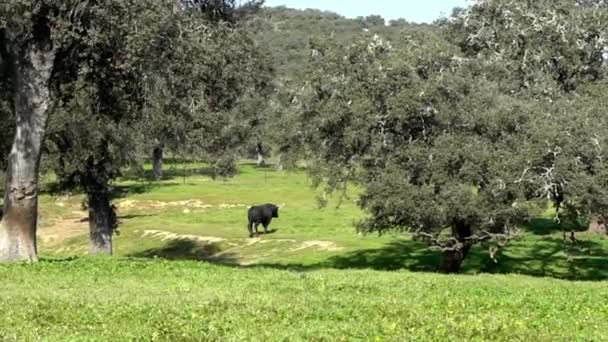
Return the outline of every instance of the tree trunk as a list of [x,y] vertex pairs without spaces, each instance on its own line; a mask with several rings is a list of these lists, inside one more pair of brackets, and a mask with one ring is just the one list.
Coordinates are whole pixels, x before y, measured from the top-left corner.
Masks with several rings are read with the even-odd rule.
[[440,267],[440,271],[444,273],[459,273],[462,263],[468,254],[471,246],[471,242],[468,239],[472,234],[470,225],[469,225],[464,222],[456,222],[452,228],[453,236],[459,243],[460,247],[453,250],[444,251],[443,258]]
[[263,148],[261,143],[257,143],[256,147],[257,161],[257,166],[261,167],[266,165],[264,157],[264,153]]
[[283,171],[284,167],[282,160],[282,156],[283,155],[279,154],[277,162],[277,166],[276,167],[277,171]]
[[163,159],[163,148],[160,146],[158,146],[154,148],[152,156],[154,179],[158,180],[162,179],[163,173],[162,167]]
[[88,192],[89,225],[90,231],[90,254],[103,254],[112,255],[112,237],[114,229],[116,223],[115,218],[115,214],[111,205],[109,193],[107,189],[98,188],[96,190]]
[[51,106],[51,98],[49,84],[54,64],[56,52],[50,37],[51,32],[39,27],[30,42],[14,41],[8,29],[6,30],[11,58],[11,65],[13,72],[14,98],[14,109],[16,121],[16,131],[11,151],[9,156],[5,182],[4,214],[0,223],[0,262],[21,261],[37,261],[36,237],[38,200],[38,175],[42,145],[44,138],[48,116]]
[[445,251],[443,255],[441,264],[440,268],[441,272],[446,273],[458,273],[462,264],[468,253],[470,246],[466,246],[461,249],[453,251]]
[[111,202],[109,181],[112,178],[110,172],[111,159],[109,155],[108,140],[104,139],[100,145],[96,158],[90,157],[87,164],[87,170],[83,178],[84,185],[87,193],[88,199],[90,237],[90,253],[112,255],[113,248],[112,243],[112,236],[117,225],[116,215]]

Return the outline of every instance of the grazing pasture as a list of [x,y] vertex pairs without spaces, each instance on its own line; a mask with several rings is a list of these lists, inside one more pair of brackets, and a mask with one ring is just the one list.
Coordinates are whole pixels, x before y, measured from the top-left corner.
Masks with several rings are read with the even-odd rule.
[[298,10],[259,0],[168,0],[146,1],[102,0],[4,0],[0,8],[0,314],[0,341],[353,341],[572,341],[608,341],[608,117],[604,111],[608,106],[608,0],[557,0],[547,1],[473,0],[440,16],[430,23],[395,18],[410,5],[413,14],[425,5],[374,2],[368,13],[391,13],[393,20],[364,13],[354,18],[316,9]]
[[[354,202],[357,189],[350,190],[348,199],[338,204],[337,198],[333,198],[326,207],[319,209],[317,198],[322,191],[313,189],[305,173],[300,171],[275,171],[273,167],[258,168],[252,163],[241,163],[238,176],[230,179],[213,181],[207,174],[204,164],[172,162],[167,168],[164,180],[152,183],[148,178],[124,178],[115,184],[120,225],[120,235],[115,236],[115,255],[127,257],[162,258],[173,260],[204,260],[219,264],[236,265],[261,265],[302,269],[324,268],[429,271],[435,271],[439,261],[439,253],[429,250],[423,243],[412,241],[408,235],[393,233],[380,236],[373,234],[365,236],[356,233],[355,222],[365,216]],[[495,263],[483,247],[476,247],[463,265],[463,273],[512,273],[561,279],[590,280],[608,279],[608,266],[604,261],[608,256],[608,239],[578,232],[579,243],[575,245],[562,241],[562,232],[553,222],[549,210],[545,216],[535,219],[522,229],[522,236],[510,244]],[[53,258],[88,254],[88,229],[85,212],[80,209],[82,199],[81,195],[65,196],[48,194],[43,197],[42,212],[42,226],[39,231],[42,254]],[[273,201],[282,206],[280,218],[274,220],[269,233],[250,240],[247,229],[247,206]]]
[[[607,265],[608,240],[579,233],[577,246],[565,243],[548,218],[534,220],[521,238],[511,243],[495,264],[484,250],[478,247],[464,263],[463,274],[446,276],[425,271],[436,271],[439,255],[405,235],[359,236],[353,228],[354,220],[364,216],[350,199],[337,208],[335,198],[324,209],[317,209],[317,191],[310,188],[306,175],[300,171],[282,172],[243,163],[236,178],[214,181],[205,174],[204,164],[170,163],[161,182],[124,178],[115,184],[121,231],[115,238],[115,257],[88,257],[86,212],[80,210],[81,195],[63,196],[50,192],[42,197],[40,234],[42,263],[0,265],[3,286],[0,290],[0,338],[4,340],[33,340],[41,336],[51,340],[354,340],[412,340],[419,339],[524,340],[535,338],[542,340],[601,340],[608,338]],[[251,240],[247,231],[247,205],[274,201],[282,205],[281,214],[270,233]],[[52,189],[52,178],[47,179],[47,189]]]

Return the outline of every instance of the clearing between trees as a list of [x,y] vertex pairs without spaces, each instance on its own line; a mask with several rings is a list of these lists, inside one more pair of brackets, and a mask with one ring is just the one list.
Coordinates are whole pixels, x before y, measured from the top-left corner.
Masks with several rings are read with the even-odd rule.
[[[436,271],[441,255],[405,235],[356,235],[353,224],[364,215],[351,201],[344,201],[337,210],[333,199],[325,209],[317,209],[316,192],[311,190],[305,172],[275,172],[271,167],[259,168],[252,163],[241,163],[239,175],[226,181],[211,181],[194,167],[185,167],[188,176],[169,177],[160,182],[124,179],[115,184],[121,232],[115,239],[115,258],[89,257],[86,215],[80,208],[82,195],[63,196],[47,195],[42,198],[41,263],[30,265],[0,265],[0,278],[5,279],[0,294],[0,340],[31,340],[43,335],[50,340],[83,339],[118,340],[131,338],[171,340],[190,339],[257,340],[363,339],[398,340],[429,339],[505,340],[539,338],[543,340],[565,339],[602,340],[608,338],[606,316],[608,239],[579,232],[577,246],[566,242],[549,218],[538,218],[525,228],[523,236],[507,247],[495,263],[482,247],[474,249],[463,265],[463,275],[446,276],[419,271]],[[269,201],[282,202],[281,217],[271,224],[271,233],[249,240],[246,228],[246,206]]]

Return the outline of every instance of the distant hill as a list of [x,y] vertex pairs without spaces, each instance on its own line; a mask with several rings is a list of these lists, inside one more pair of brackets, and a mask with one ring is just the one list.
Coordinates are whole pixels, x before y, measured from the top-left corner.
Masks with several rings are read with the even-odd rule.
[[352,19],[346,18],[336,13],[314,9],[300,10],[281,6],[279,7],[266,7],[262,9],[260,16],[262,23],[262,29],[259,36],[259,42],[266,45],[271,50],[276,63],[278,76],[283,79],[292,79],[297,76],[308,59],[310,37],[332,37],[342,43],[347,43],[364,34],[377,34],[397,44],[400,36],[422,30],[431,30],[436,26],[425,24],[419,24],[409,23],[403,19],[387,22],[381,17],[376,15]]

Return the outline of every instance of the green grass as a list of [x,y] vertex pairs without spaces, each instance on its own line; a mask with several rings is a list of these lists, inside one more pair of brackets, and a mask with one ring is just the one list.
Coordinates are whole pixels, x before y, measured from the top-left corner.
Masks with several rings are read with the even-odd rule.
[[583,283],[515,276],[448,276],[400,271],[395,272],[320,270],[309,272],[287,271],[268,268],[236,268],[189,261],[88,258],[71,260],[47,260],[36,265],[0,266],[0,278],[4,279],[0,297],[0,339],[21,341],[41,339],[55,341],[80,340],[122,341],[127,340],[161,340],[165,341],[196,340],[255,341],[365,340],[392,341],[422,340],[477,341],[535,340],[540,341],[599,341],[608,339],[608,288],[605,283]]
[[[204,164],[184,163],[167,165],[165,180],[158,182],[132,177],[116,183],[121,221],[121,235],[115,238],[115,251],[118,256],[159,257],[182,260],[208,260],[216,263],[246,265],[255,264],[281,268],[314,269],[320,268],[396,270],[435,271],[440,256],[422,244],[411,241],[407,235],[361,236],[355,233],[354,223],[364,215],[354,203],[355,193],[338,208],[334,198],[326,208],[318,209],[316,197],[320,194],[309,186],[310,182],[304,172],[277,172],[270,168],[258,168],[252,163],[241,164],[239,175],[231,179],[212,181]],[[548,211],[544,215],[530,223],[521,239],[513,242],[503,253],[498,263],[493,262],[483,248],[474,248],[471,255],[463,264],[463,273],[511,273],[576,280],[608,280],[608,239],[579,233],[579,245],[563,243],[560,230],[550,218],[552,212]],[[273,221],[270,227],[276,231],[253,244],[246,236],[246,206],[266,202],[282,204],[279,219]],[[47,195],[42,198],[42,231],[55,220],[78,212],[82,197],[78,195],[58,199]],[[57,256],[83,255],[87,253],[87,234],[67,240],[59,246],[41,243],[42,255]],[[226,240],[210,245],[192,238],[168,239],[162,235],[153,236],[149,232],[159,232],[222,238]]]
[[[608,332],[607,310],[608,242],[606,238],[579,233],[577,246],[562,241],[560,229],[550,220],[550,211],[524,228],[524,236],[510,244],[495,264],[482,248],[474,248],[464,264],[462,276],[444,276],[434,273],[440,256],[406,235],[362,236],[355,234],[354,223],[364,215],[350,199],[337,208],[335,198],[325,209],[317,209],[316,192],[303,172],[278,172],[244,163],[235,179],[212,181],[203,164],[169,164],[165,179],[157,183],[134,175],[115,183],[122,233],[115,237],[115,258],[89,258],[87,252],[86,222],[77,223],[86,213],[80,210],[82,195],[57,197],[49,191],[41,199],[40,251],[44,261],[34,265],[0,265],[0,340],[216,340],[532,340],[607,340]],[[267,202],[281,203],[280,218],[272,222],[273,233],[251,241],[246,234],[246,205]],[[44,239],[68,231],[73,232],[61,240]],[[47,178],[50,190],[53,178]]]

